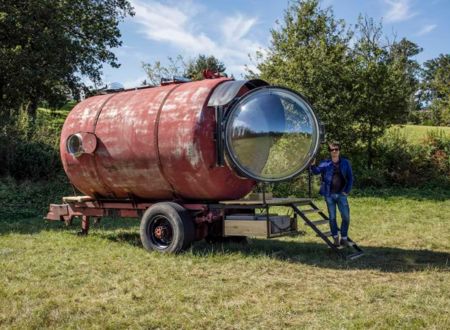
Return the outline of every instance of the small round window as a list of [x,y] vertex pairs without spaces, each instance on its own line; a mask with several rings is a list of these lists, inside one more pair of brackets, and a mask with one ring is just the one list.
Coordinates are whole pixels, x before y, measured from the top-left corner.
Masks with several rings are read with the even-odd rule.
[[76,157],[78,157],[83,153],[82,138],[80,134],[72,134],[67,140],[67,149],[69,153]]
[[320,143],[318,121],[311,107],[299,94],[283,88],[275,87],[264,87],[248,93],[233,106],[227,119],[225,137],[228,154],[235,166],[247,177],[260,181],[276,182],[291,178],[303,171],[317,151]]

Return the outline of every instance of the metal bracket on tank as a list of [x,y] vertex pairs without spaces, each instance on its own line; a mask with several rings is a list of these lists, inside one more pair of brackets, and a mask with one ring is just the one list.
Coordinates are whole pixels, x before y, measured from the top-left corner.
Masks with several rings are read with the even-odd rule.
[[320,143],[324,144],[326,141],[326,135],[325,126],[319,119],[319,131],[320,139]]
[[219,85],[217,87],[213,92],[208,102],[208,106],[212,107],[219,106],[223,106],[229,104],[236,96],[239,92],[243,86],[247,86],[251,90],[263,86],[268,86],[269,84],[263,80],[257,79],[252,80],[243,80],[235,81],[233,80],[225,81]]
[[215,135],[216,145],[216,166],[221,167],[225,166],[224,153],[224,149],[223,122],[223,110],[224,112],[223,106],[215,106],[216,131]]

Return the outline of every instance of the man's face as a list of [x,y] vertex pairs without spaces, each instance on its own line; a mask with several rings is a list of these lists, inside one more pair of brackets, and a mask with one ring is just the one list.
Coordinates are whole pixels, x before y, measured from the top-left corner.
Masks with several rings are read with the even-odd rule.
[[334,146],[330,146],[329,148],[330,154],[332,157],[335,156],[339,156],[340,151],[339,147]]

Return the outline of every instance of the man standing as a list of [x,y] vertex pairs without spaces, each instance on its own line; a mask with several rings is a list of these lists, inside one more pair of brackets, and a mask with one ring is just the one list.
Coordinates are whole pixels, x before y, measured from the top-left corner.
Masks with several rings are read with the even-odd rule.
[[[311,168],[313,174],[321,174],[322,178],[320,193],[325,199],[328,209],[331,233],[334,239],[334,244],[337,246],[341,245],[350,246],[351,242],[348,238],[348,232],[350,220],[350,211],[347,197],[352,188],[353,180],[353,176],[350,163],[346,158],[340,157],[340,146],[338,142],[329,143],[329,150],[331,158],[323,161],[317,166],[313,161]],[[341,234],[341,240],[339,241],[337,221],[336,220],[336,204],[341,215],[342,221],[340,230]]]

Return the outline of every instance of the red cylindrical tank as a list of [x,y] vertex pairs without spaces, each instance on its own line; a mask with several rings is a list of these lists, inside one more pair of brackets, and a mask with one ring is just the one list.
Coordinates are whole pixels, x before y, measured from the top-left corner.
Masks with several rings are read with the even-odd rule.
[[[240,177],[227,165],[220,167],[216,166],[215,140],[215,108],[208,105],[208,101],[215,88],[229,79],[219,78],[122,92],[91,97],[80,103],[71,111],[64,125],[61,136],[60,151],[64,168],[72,184],[88,196],[110,198],[137,198],[149,200],[166,200],[181,198],[187,200],[217,200],[241,198],[249,192],[256,183],[252,180]],[[83,152],[79,154],[70,149],[78,147],[83,140]]]

